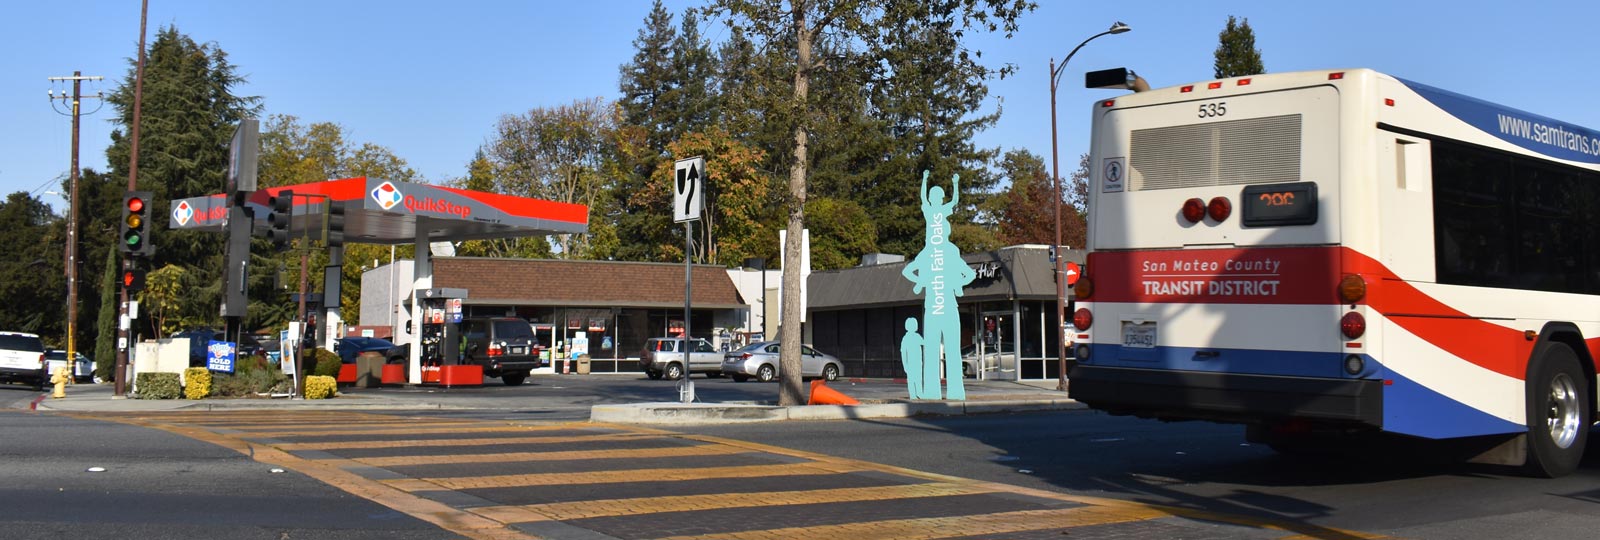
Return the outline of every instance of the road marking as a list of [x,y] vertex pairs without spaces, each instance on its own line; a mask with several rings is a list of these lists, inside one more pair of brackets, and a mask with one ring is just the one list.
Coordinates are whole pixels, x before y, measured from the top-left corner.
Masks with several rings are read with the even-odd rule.
[[[990,493],[1008,493],[1087,505],[1068,509],[1031,510],[976,516],[914,518],[681,537],[696,540],[726,539],[730,540],[828,536],[866,538],[988,536],[1175,517],[1283,531],[1298,539],[1372,539],[1386,536],[1327,528],[1288,520],[1243,516],[1106,498],[1083,496],[956,477],[742,441],[641,427],[598,423],[540,424],[537,429],[501,421],[461,421],[457,430],[440,427],[437,419],[398,420],[449,431],[517,433],[540,430],[594,431],[593,435],[389,441],[352,441],[263,445],[246,440],[274,436],[317,436],[345,430],[356,436],[406,432],[394,416],[341,412],[253,414],[198,412],[115,417],[109,419],[160,429],[233,449],[262,462],[294,469],[329,484],[466,537],[477,539],[519,539],[532,537],[506,524],[704,510],[882,500],[905,500]],[[666,481],[846,473],[872,471],[929,483],[877,487],[652,497],[479,507],[464,510],[412,494],[416,492],[483,488]],[[506,461],[547,461],[742,454],[764,453],[806,460],[802,463],[777,463],[766,465],[506,475],[477,477],[371,480],[347,468]],[[532,452],[455,456],[400,456],[348,459],[303,459],[288,453],[293,450],[323,450],[348,448],[446,447],[656,439],[701,445],[669,445],[658,449]],[[105,416],[72,415],[103,420]]]
[[946,538],[968,536],[984,536],[1031,531],[1123,523],[1168,517],[1166,513],[1152,508],[1117,508],[1094,506],[1083,506],[1069,509],[1035,510],[976,515],[888,520],[831,525],[798,527],[690,536],[669,537],[664,540],[769,540],[777,538],[840,538],[859,539]]
[[310,437],[328,435],[374,435],[397,434],[436,434],[443,433],[528,432],[549,431],[554,428],[546,426],[515,426],[511,425],[473,426],[458,423],[445,425],[395,426],[373,426],[359,425],[336,428],[297,429],[285,430],[279,427],[267,428],[260,431],[245,429],[237,429],[239,436],[255,438],[300,437]]
[[993,490],[973,486],[944,483],[927,483],[906,485],[808,490],[671,496],[582,501],[512,506],[495,506],[474,508],[470,511],[487,518],[509,523],[550,520],[560,521],[589,518],[720,509],[922,498],[993,493]]
[[[434,485],[430,489],[458,490],[513,487],[552,486],[635,482],[645,478],[651,481],[681,481],[711,479],[742,478],[852,472],[862,470],[860,466],[816,463],[804,463],[695,468],[647,469],[589,472],[529,474],[463,477],[423,478],[418,480]],[[419,484],[398,480],[384,480],[386,484],[410,491]]]
[[385,441],[354,441],[289,443],[277,444],[273,446],[288,451],[315,450],[364,449],[418,447],[449,447],[524,444],[551,444],[593,441],[654,439],[660,436],[631,433],[604,433],[595,435],[579,436],[549,436],[455,439],[420,439]]
[[354,460],[369,465],[382,467],[421,465],[545,461],[654,458],[725,455],[749,453],[749,450],[718,445],[704,445],[638,449],[556,451],[548,452],[524,452],[485,454],[391,456],[387,457],[354,458]]

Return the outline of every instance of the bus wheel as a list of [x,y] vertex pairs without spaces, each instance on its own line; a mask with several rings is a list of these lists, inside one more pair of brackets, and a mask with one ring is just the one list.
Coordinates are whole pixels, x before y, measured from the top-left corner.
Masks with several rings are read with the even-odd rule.
[[1530,475],[1549,478],[1562,476],[1575,471],[1583,456],[1590,424],[1589,389],[1575,353],[1566,344],[1549,343],[1544,353],[1534,360],[1527,382],[1527,459],[1524,469]]

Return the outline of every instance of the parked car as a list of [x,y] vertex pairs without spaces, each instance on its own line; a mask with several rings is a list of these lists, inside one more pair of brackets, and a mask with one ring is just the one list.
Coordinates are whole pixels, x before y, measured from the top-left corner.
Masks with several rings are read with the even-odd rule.
[[657,380],[664,378],[673,381],[687,374],[703,373],[710,377],[716,377],[722,374],[721,362],[722,356],[707,340],[695,338],[689,341],[690,348],[687,372],[684,365],[685,342],[683,338],[670,337],[648,338],[640,357],[640,365],[650,379]]
[[41,391],[47,381],[45,349],[39,337],[32,333],[0,332],[0,382],[12,382],[30,385]]
[[[75,352],[76,361],[74,362],[70,372],[73,376],[74,382],[81,383],[89,382],[95,379],[93,362],[80,352]],[[57,369],[66,365],[67,352],[63,350],[50,350],[46,352],[47,373],[53,375]]]
[[963,362],[963,375],[967,378],[975,378],[980,370],[986,369],[991,371],[1005,369],[1004,366],[1016,366],[1015,354],[1010,344],[1004,344],[999,351],[987,347],[981,357],[977,352],[976,345],[969,344],[960,348]]
[[[721,371],[737,382],[743,382],[753,377],[762,382],[769,382],[777,379],[780,373],[780,355],[781,343],[776,341],[767,341],[752,344],[724,355]],[[801,345],[801,378],[814,378],[819,377],[829,381],[837,380],[842,371],[842,363],[835,357],[815,350],[809,346]]]
[[527,321],[513,317],[466,318],[462,324],[462,350],[461,363],[482,366],[486,376],[500,378],[508,387],[522,384],[533,369],[547,365],[548,361],[541,358],[541,344]]
[[401,363],[394,360],[398,358],[405,358],[402,354],[404,350],[386,339],[365,337],[346,337],[335,341],[335,350],[339,355],[343,364],[354,364],[357,357],[364,353],[375,352],[381,355],[385,358],[386,363]]

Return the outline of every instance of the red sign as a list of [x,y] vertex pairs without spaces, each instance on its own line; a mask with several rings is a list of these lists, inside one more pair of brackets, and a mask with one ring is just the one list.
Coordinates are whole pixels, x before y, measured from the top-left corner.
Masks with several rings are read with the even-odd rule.
[[1099,301],[1153,303],[1302,304],[1339,303],[1335,295],[1339,272],[1337,250],[1328,248],[1257,248],[1249,249],[1175,250],[1132,252],[1105,252],[1090,254],[1090,264],[1096,267],[1095,299]]
[[1067,262],[1065,266],[1066,282],[1068,286],[1072,286],[1076,284],[1081,273],[1079,265],[1074,262]]

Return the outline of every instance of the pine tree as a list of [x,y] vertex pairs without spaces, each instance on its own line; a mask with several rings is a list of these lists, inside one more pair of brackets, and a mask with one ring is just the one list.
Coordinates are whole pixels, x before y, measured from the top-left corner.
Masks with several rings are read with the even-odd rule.
[[[216,43],[199,44],[171,25],[160,30],[149,47],[144,73],[138,189],[154,192],[151,216],[167,216],[170,200],[214,194],[222,191],[232,133],[241,119],[259,112],[259,98],[234,95],[234,89],[245,82]],[[157,227],[152,235],[156,254],[146,267],[159,268],[171,264],[187,266],[197,286],[185,292],[175,319],[187,324],[214,324],[219,317],[221,270],[225,237],[211,232],[175,231]],[[117,111],[111,145],[106,150],[113,180],[125,186],[129,175],[136,53],[122,85],[106,98]]]
[[93,359],[95,363],[95,375],[103,380],[111,381],[115,364],[118,310],[117,305],[120,301],[118,278],[120,273],[118,266],[118,252],[116,246],[107,246],[104,269],[99,285],[99,312],[96,325],[96,335]]
[[1230,14],[1225,28],[1219,35],[1219,44],[1215,51],[1214,77],[1219,79],[1260,74],[1266,72],[1261,57],[1260,50],[1255,47],[1255,35],[1247,19],[1238,19]]

